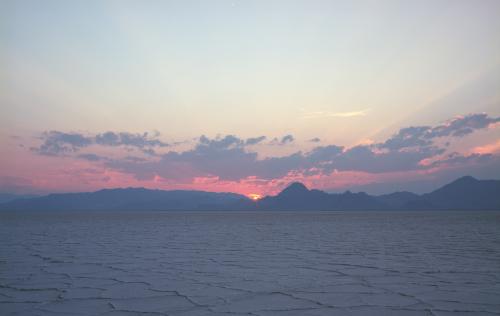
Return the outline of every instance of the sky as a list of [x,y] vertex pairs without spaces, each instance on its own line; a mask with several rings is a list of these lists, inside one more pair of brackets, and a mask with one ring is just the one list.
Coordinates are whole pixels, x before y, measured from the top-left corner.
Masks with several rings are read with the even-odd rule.
[[118,187],[142,187],[162,189],[190,189],[264,195],[277,193],[292,181],[301,181],[310,187],[335,192],[350,190],[379,194],[399,190],[427,192],[463,175],[500,179],[500,2],[483,0],[381,1],[55,1],[0,0],[0,192],[22,194],[87,191]]

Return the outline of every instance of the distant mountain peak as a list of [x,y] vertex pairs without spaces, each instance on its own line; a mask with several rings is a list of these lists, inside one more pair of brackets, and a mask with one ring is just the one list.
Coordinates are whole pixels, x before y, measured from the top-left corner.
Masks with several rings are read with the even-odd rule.
[[289,184],[288,188],[299,188],[307,190],[309,189],[302,183],[300,182],[294,182],[290,184]]
[[456,182],[454,183],[461,182],[475,182],[480,181],[475,178],[471,176],[465,176],[461,177],[451,183]]
[[293,182],[287,187],[279,194],[281,196],[286,195],[290,195],[301,194],[309,192],[308,188],[303,184],[299,182]]
[[461,188],[467,188],[471,186],[474,186],[475,184],[480,182],[481,181],[471,176],[464,176],[459,178],[452,182],[445,185],[441,188],[435,191],[445,190],[447,189],[460,187]]
[[430,193],[419,195],[408,192],[399,192],[378,196],[372,196],[363,192],[355,193],[348,191],[344,193],[328,193],[314,189],[310,190],[303,184],[299,182],[290,183],[279,195],[265,197],[258,203],[254,203],[244,196],[233,193],[220,193],[200,191],[178,190],[165,191],[161,190],[151,190],[144,188],[129,188],[107,189],[94,192],[68,193],[52,194],[40,197],[12,199],[0,204],[0,210],[53,210],[57,211],[84,210],[251,210],[255,209],[266,210],[399,210],[500,210],[500,180],[478,180],[470,176],[465,176]]

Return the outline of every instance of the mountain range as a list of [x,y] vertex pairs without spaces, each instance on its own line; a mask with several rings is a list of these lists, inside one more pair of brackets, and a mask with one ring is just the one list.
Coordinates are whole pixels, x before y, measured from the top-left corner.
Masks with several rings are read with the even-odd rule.
[[321,190],[309,189],[301,183],[297,182],[291,184],[277,195],[265,197],[257,201],[251,200],[245,196],[233,193],[220,193],[200,191],[176,190],[169,191],[140,188],[106,189],[94,192],[53,194],[37,197],[16,199],[0,204],[0,210],[65,210],[69,211],[76,210],[261,210],[265,211],[282,210],[304,211],[321,210],[329,211],[340,210],[348,211],[353,210],[500,210],[500,180],[478,180],[469,176],[464,176],[430,193],[419,195],[409,192],[398,192],[377,196],[373,196],[363,192],[355,193],[348,191],[341,193],[327,193]]
[[7,193],[0,193],[0,203],[4,203],[18,199],[27,199],[31,198],[38,197],[38,195],[30,194],[23,195]]

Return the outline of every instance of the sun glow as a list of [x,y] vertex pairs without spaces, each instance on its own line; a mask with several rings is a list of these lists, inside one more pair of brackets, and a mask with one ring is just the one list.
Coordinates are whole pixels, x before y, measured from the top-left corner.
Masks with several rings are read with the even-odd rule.
[[259,194],[251,193],[252,194],[248,194],[248,196],[251,200],[256,201],[260,200],[263,197]]

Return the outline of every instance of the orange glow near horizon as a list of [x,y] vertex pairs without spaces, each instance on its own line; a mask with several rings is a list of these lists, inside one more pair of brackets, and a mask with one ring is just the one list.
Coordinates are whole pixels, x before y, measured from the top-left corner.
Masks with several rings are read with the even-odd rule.
[[250,193],[252,194],[248,194],[248,196],[251,200],[256,201],[260,200],[262,197],[262,195],[254,193]]

